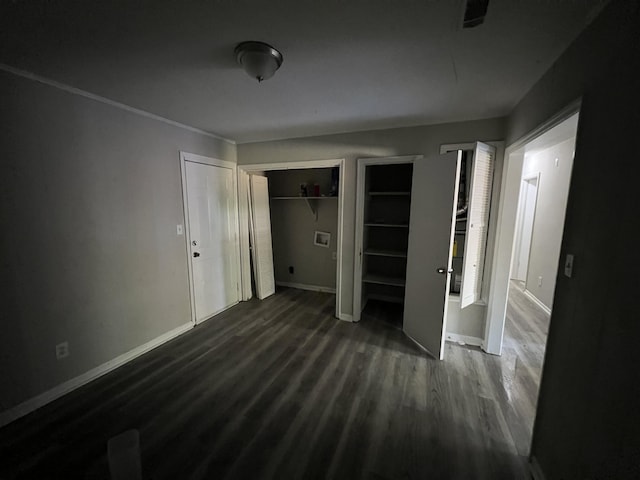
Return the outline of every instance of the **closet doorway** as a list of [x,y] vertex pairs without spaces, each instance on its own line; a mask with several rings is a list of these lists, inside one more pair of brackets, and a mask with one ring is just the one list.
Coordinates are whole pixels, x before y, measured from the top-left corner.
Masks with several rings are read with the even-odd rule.
[[[241,287],[243,300],[249,300],[256,292],[251,291],[252,275],[257,286],[270,281],[279,286],[336,293],[336,317],[345,320],[351,320],[351,315],[343,313],[342,305],[343,221],[344,159],[325,160],[246,165],[238,165],[239,214],[241,257]],[[262,192],[257,192],[252,187],[256,180],[263,185]],[[259,222],[262,228],[254,228]]]
[[401,304],[402,329],[406,335],[435,358],[443,359],[447,311],[447,293],[450,283],[451,257],[451,245],[455,222],[455,200],[457,193],[457,178],[460,169],[461,153],[456,151],[424,159],[421,155],[366,158],[358,158],[356,205],[356,260],[354,264],[354,320],[358,321],[369,300]]

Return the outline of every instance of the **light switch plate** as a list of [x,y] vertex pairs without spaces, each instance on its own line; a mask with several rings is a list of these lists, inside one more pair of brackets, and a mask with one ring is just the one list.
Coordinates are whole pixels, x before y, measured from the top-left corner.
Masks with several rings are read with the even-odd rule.
[[179,224],[177,226],[177,235],[183,235],[184,231],[183,230],[183,225]]
[[570,254],[567,254],[566,257],[564,267],[564,275],[569,278],[571,278],[572,277],[572,273],[574,261],[574,255]]

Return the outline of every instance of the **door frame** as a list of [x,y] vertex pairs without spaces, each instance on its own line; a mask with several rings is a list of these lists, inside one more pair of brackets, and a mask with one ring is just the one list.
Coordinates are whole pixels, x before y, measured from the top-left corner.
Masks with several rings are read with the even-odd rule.
[[422,159],[424,155],[406,155],[402,156],[374,157],[357,158],[356,186],[356,208],[354,268],[353,310],[353,321],[358,322],[361,317],[361,313],[362,304],[361,300],[362,290],[362,270],[364,227],[365,175],[366,167],[373,165],[413,164],[417,161]]
[[[505,154],[505,147],[503,141],[496,141],[478,140],[473,142],[469,142],[442,144],[439,150],[440,154],[444,154],[456,150],[474,150],[477,142],[480,142],[492,146],[496,149],[496,156],[494,166],[494,173],[493,184],[491,196],[491,205],[489,215],[489,221],[485,253],[485,260],[482,284],[482,293],[478,305],[486,306],[488,301],[490,285],[489,279],[492,277],[493,247],[495,243],[497,224],[495,217],[495,205],[497,205],[501,194],[501,190],[497,188],[496,179],[502,175],[503,167],[502,160]],[[480,344],[483,339],[477,339]],[[467,178],[467,183],[471,180]]]
[[[533,208],[531,222],[531,232],[529,242],[530,243],[533,236],[533,230],[535,223],[535,218],[537,206],[538,191],[540,180],[540,172],[532,172],[531,174],[523,174],[520,185],[520,192],[518,204],[518,209],[516,229],[514,241],[514,248],[511,269],[511,278],[515,278],[514,272],[519,270],[519,267],[515,269],[514,263],[519,260],[522,255],[523,235],[525,224],[525,208],[527,205],[525,201],[525,185],[535,180],[535,193],[533,201]],[[527,257],[525,272],[527,272],[529,266],[531,245],[529,243],[529,250]],[[525,273],[525,277],[524,281],[526,290],[526,278],[527,274]]]
[[500,196],[497,212],[497,230],[492,252],[493,254],[484,339],[482,347],[485,352],[501,356],[508,297],[508,292],[515,239],[516,222],[520,184],[524,158],[524,147],[529,143],[580,111],[583,99],[579,98],[531,131],[507,147],[505,152],[500,189]]
[[186,177],[186,162],[189,162],[228,169],[231,171],[232,177],[233,193],[232,197],[233,206],[232,215],[235,216],[232,222],[235,227],[235,247],[236,263],[237,287],[238,301],[214,313],[210,318],[237,304],[241,298],[240,281],[241,276],[240,263],[239,233],[237,191],[237,181],[236,164],[232,162],[182,151],[180,151],[179,156],[180,160],[181,182],[183,205],[184,222],[185,250],[188,270],[191,322],[195,325],[200,324],[209,319],[207,319],[198,323],[196,319],[195,298],[195,292],[193,274],[193,269],[190,254],[190,246],[191,242]]
[[[344,245],[343,225],[344,221],[344,197],[345,185],[344,170],[345,158],[334,159],[282,162],[258,164],[249,164],[237,165],[238,171],[246,173],[285,170],[291,170],[338,167],[339,171],[338,200],[338,212],[336,264],[336,305],[335,314],[336,318],[347,321],[352,321],[351,315],[342,312],[343,296],[342,288],[343,282],[343,268],[342,264]],[[241,275],[242,292],[246,289],[247,282],[250,287],[251,278],[244,273],[251,270],[247,267],[249,259],[245,251],[241,257],[243,263],[240,269]],[[248,218],[248,203],[239,199],[239,214],[240,224],[246,224],[245,226],[248,230],[248,223],[243,220]]]

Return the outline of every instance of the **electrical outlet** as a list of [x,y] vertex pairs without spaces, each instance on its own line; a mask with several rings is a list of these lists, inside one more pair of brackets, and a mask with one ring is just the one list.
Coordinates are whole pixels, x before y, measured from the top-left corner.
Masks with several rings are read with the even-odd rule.
[[61,343],[56,345],[55,349],[56,355],[56,359],[59,360],[65,358],[69,356],[69,346],[67,341]]
[[543,278],[544,277],[540,276],[538,278],[538,287],[541,287],[542,285]]
[[184,231],[183,229],[183,225],[179,224],[177,226],[177,234],[178,236],[183,235]]
[[555,167],[558,167],[559,165],[559,159],[557,158],[556,157],[554,161],[555,163]]
[[333,261],[337,260],[337,253],[338,252],[334,251],[332,253],[332,260],[335,260]]

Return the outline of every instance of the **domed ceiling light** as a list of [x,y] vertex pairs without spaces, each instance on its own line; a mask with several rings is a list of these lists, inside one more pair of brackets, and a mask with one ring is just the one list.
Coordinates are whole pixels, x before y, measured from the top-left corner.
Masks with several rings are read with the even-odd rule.
[[259,82],[271,78],[281,65],[283,61],[283,57],[281,53],[273,47],[265,43],[256,41],[246,41],[237,45],[235,49],[236,60],[252,78],[256,78]]

